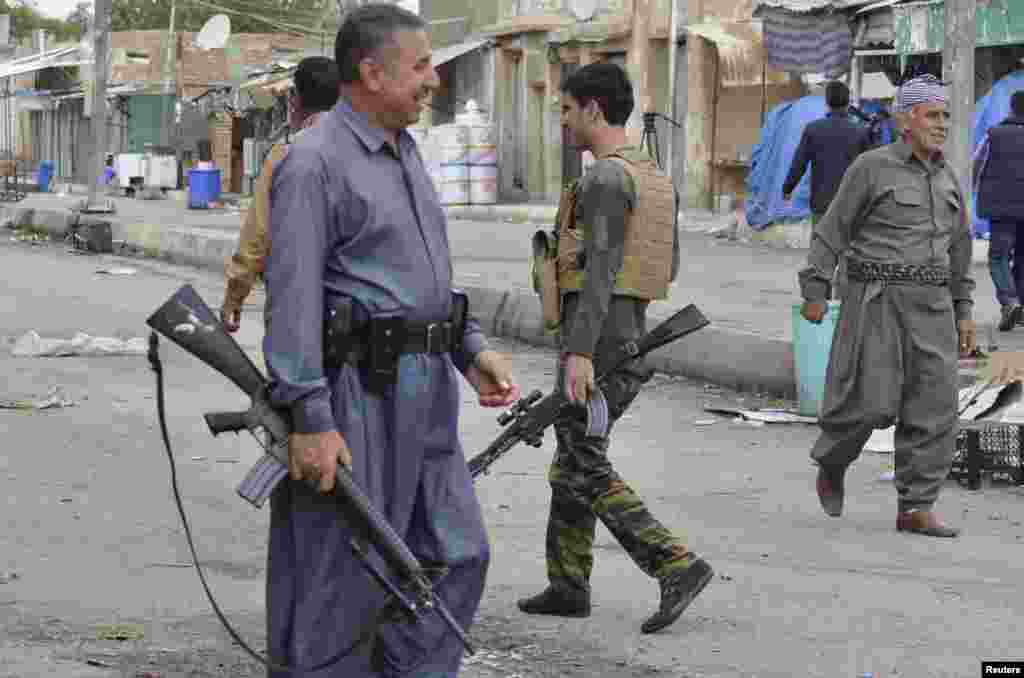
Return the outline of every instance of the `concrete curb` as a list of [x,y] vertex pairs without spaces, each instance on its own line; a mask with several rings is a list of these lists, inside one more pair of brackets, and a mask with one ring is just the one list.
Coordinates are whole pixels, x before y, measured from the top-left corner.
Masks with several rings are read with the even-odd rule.
[[[649,356],[650,365],[660,372],[700,379],[746,391],[791,398],[796,394],[792,349],[788,342],[748,333],[718,329],[712,324],[697,333],[660,349]],[[125,242],[118,254],[132,254],[219,272],[223,271],[224,263],[237,247],[238,234],[218,229],[170,228],[138,223],[122,224],[116,215],[92,215],[111,224],[114,240]],[[532,344],[553,347],[554,338],[542,331],[540,302],[534,294],[475,286],[465,288],[474,311],[488,335],[512,338]],[[16,227],[31,227],[43,229],[53,238],[62,239],[74,217],[70,210],[40,210],[6,206],[0,208],[0,222],[9,221]],[[664,318],[651,317],[652,325]]]
[[[223,270],[225,260],[232,255],[237,247],[239,236],[237,232],[214,229],[171,227],[142,223],[125,223],[116,215],[93,214],[88,219],[110,222],[116,254],[137,254],[175,264],[184,264],[206,269]],[[29,227],[45,230],[52,238],[62,239],[75,219],[74,213],[69,209],[57,210],[42,210],[13,206],[2,206],[0,210],[0,223],[10,223],[14,228]]]
[[503,205],[484,205],[450,206],[445,208],[446,215],[452,219],[457,219],[479,221],[502,221],[516,223],[530,223],[551,226],[554,222],[557,212],[557,207],[547,204],[539,204],[537,205],[519,205],[515,206]]
[[[557,207],[550,205],[471,205],[446,207],[445,211],[449,218],[475,221],[497,221],[520,224],[525,223],[545,227],[552,227],[557,213]],[[778,224],[763,231],[750,231],[746,241],[758,247],[771,247],[795,250],[807,250],[810,242],[809,221],[795,224],[789,223]],[[697,217],[683,209],[679,215],[679,221],[684,231],[691,233],[702,233],[708,236],[707,223],[716,223],[719,228],[715,215],[704,215]],[[974,240],[972,262],[974,266],[987,268],[989,243],[985,240]],[[698,228],[688,228],[684,225],[693,220],[704,225]]]
[[[748,392],[763,393],[792,399],[796,397],[796,388],[792,347],[789,342],[753,334],[719,329],[713,323],[698,332],[653,352],[648,359],[650,366],[661,372],[704,380]],[[513,290],[500,290],[483,287],[463,287],[470,298],[470,304],[488,335],[515,338],[531,344],[554,347],[554,338],[542,330],[540,302],[534,295]],[[653,326],[668,316],[650,316],[649,325]]]

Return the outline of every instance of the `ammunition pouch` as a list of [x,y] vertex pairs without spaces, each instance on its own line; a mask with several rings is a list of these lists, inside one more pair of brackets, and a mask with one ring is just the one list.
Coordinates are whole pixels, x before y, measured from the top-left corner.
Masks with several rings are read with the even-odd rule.
[[532,239],[531,276],[534,291],[540,296],[544,329],[548,332],[553,332],[557,330],[560,324],[560,291],[558,287],[557,256],[557,236],[542,230],[537,230]]
[[344,302],[329,310],[325,320],[323,344],[324,369],[337,369],[347,364],[358,368],[363,372],[368,390],[378,395],[397,380],[398,359],[401,355],[412,353],[448,353],[460,350],[465,329],[468,306],[466,295],[457,290],[453,292],[453,312],[450,320],[430,323],[410,323],[403,316],[387,315],[372,316],[362,324],[355,323],[352,302]]

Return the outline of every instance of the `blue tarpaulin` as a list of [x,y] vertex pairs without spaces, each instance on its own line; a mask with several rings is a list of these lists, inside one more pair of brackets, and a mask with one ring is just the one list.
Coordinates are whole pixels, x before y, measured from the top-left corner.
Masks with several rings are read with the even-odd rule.
[[[746,219],[752,229],[761,230],[775,222],[798,221],[810,218],[810,171],[806,171],[794,192],[790,204],[784,203],[782,189],[805,126],[814,120],[825,117],[827,109],[824,97],[815,95],[778,105],[767,114],[758,142],[752,150],[750,171],[746,180],[747,196],[745,203]],[[860,108],[867,114],[878,112],[881,108],[880,103],[865,101]],[[883,143],[889,143],[892,139],[891,124],[882,125]]]
[[[1024,90],[1024,71],[1017,71],[1006,76],[994,84],[990,92],[976,104],[972,141],[972,149],[975,151],[989,129],[1006,119],[1010,112],[1010,99],[1013,93],[1018,90]],[[971,207],[975,237],[988,240],[990,231],[990,225],[988,220],[977,217],[976,208],[976,194],[971,201]],[[970,177],[963,177],[962,181],[970,181]]]

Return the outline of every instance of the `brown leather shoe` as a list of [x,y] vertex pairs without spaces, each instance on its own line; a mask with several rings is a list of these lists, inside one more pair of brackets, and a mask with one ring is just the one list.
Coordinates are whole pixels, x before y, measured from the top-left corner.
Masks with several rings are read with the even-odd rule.
[[816,489],[822,507],[827,515],[834,517],[841,517],[844,499],[844,479],[846,467],[839,467],[820,465],[816,480]]
[[898,513],[897,526],[898,531],[911,533],[940,538],[955,538],[959,536],[961,530],[944,525],[933,512],[924,510],[907,513]]

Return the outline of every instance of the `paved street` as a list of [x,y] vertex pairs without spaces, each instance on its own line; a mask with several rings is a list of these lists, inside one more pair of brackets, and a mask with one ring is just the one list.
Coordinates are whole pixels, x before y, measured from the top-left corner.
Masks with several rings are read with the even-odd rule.
[[[691,302],[697,304],[719,329],[760,336],[767,339],[787,341],[792,339],[793,306],[798,300],[796,273],[806,262],[806,250],[788,249],[709,238],[705,230],[714,224],[724,224],[722,215],[684,214],[680,224],[681,268],[668,300],[652,303],[651,314],[663,317]],[[498,220],[484,221],[454,218],[449,220],[449,239],[457,277],[461,284],[502,289],[529,289],[530,238],[539,225]],[[210,254],[193,243],[209,240],[237,238],[241,215],[237,209],[190,210],[179,199],[151,200],[113,198],[118,212],[111,218],[121,224],[134,226],[130,231],[146,242],[164,229],[179,232],[174,242],[180,248],[198,250],[197,257]],[[983,344],[996,343],[1005,350],[1024,350],[1024,332],[1005,334],[993,330],[1000,313],[987,267],[983,264],[972,267],[977,282],[975,315]],[[32,194],[23,202],[5,207],[11,211],[28,210],[38,214],[62,215],[81,200],[82,195]],[[221,251],[211,262],[219,268],[226,253]],[[987,243],[977,242],[978,251],[985,250]]]
[[[462,672],[467,678],[668,676],[682,678],[886,676],[978,676],[981,659],[1019,658],[1024,605],[1018,594],[1024,535],[1021,489],[995,486],[973,494],[950,483],[938,505],[943,516],[966,531],[956,542],[901,536],[895,532],[895,494],[890,483],[878,481],[891,458],[867,453],[848,475],[848,510],[843,519],[825,518],[812,491],[814,471],[806,455],[816,429],[801,425],[752,426],[703,413],[705,403],[738,400],[735,394],[687,380],[657,377],[617,428],[612,453],[620,469],[665,523],[688,534],[690,544],[715,567],[718,576],[678,623],[656,636],[640,635],[639,624],[657,605],[657,586],[637,569],[604,529],[599,527],[593,615],[581,621],[523,617],[513,601],[544,586],[543,543],[549,495],[544,473],[552,449],[517,448],[477,484],[495,553],[476,636],[486,649]],[[213,304],[223,291],[217,275],[140,260],[72,255],[56,244],[36,247],[4,240],[0,245],[0,368],[5,376],[0,400],[42,395],[58,384],[77,406],[43,411],[0,410],[0,492],[5,498],[0,548],[0,678],[51,676],[83,678],[262,675],[219,627],[188,564],[188,553],[171,497],[168,464],[156,426],[152,375],[144,357],[13,358],[11,343],[30,329],[45,337],[69,338],[78,330],[96,336],[145,337],[144,318],[187,279]],[[257,455],[255,442],[245,437],[210,438],[200,413],[245,404],[226,380],[164,341],[170,423],[184,499],[217,600],[251,643],[262,649],[266,511],[256,512],[234,494],[234,485]],[[524,387],[550,388],[553,355],[546,351],[501,340]],[[480,450],[497,434],[496,413],[477,408],[466,388],[460,425],[467,454]],[[473,264],[514,274],[517,236],[495,245],[497,255]],[[240,343],[258,358],[260,299],[244,317]],[[478,232],[480,242],[528,226],[502,225]],[[109,265],[134,267],[139,273],[124,277],[95,274]],[[116,623],[127,640],[104,640]],[[476,272],[462,263],[460,277]]]

